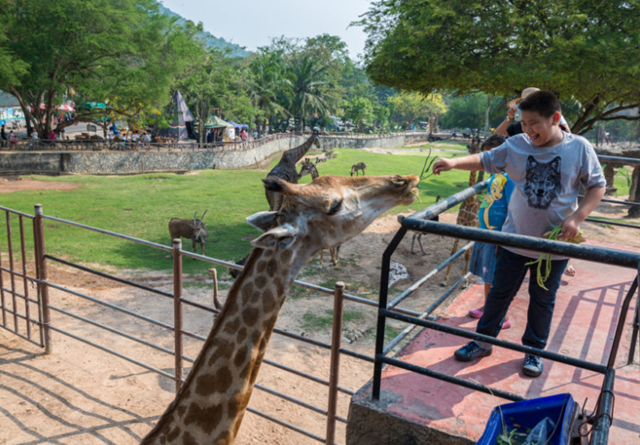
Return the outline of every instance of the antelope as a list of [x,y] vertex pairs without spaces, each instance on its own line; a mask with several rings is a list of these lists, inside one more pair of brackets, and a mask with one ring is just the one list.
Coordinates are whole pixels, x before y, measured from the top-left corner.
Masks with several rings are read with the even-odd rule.
[[357,177],[358,175],[358,171],[362,171],[362,174],[365,175],[366,164],[363,162],[359,162],[361,163],[357,163],[352,166],[350,175],[353,176],[354,174],[355,173]]
[[198,252],[195,244],[199,243],[201,247],[202,256],[205,252],[205,244],[208,233],[203,220],[208,210],[205,210],[200,219],[197,218],[197,210],[194,214],[193,221],[184,219],[172,218],[169,223],[169,230],[171,239],[184,238],[191,239],[194,253]]

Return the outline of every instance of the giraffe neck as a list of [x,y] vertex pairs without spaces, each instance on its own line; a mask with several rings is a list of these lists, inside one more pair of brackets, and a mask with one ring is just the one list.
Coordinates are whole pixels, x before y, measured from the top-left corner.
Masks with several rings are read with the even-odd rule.
[[294,165],[308,152],[316,138],[315,136],[311,136],[305,143],[298,147],[285,151],[281,159],[289,162],[293,162]]
[[141,445],[178,444],[231,444],[235,438],[245,411],[272,331],[288,290],[305,261],[296,260],[292,250],[276,251],[255,248],[251,253],[240,276],[229,292],[226,304],[218,316],[198,358],[176,398]]

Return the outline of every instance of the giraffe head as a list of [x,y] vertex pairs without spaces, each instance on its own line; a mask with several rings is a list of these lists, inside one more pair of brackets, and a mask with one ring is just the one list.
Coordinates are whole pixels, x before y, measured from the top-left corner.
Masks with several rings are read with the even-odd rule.
[[311,175],[313,179],[315,179],[320,176],[319,175],[315,164],[313,164],[309,158],[305,158],[301,165],[301,169],[299,175],[300,178],[308,174],[310,174]]
[[320,250],[338,246],[362,232],[375,218],[396,205],[410,205],[416,198],[419,179],[416,175],[404,176],[390,176],[345,177],[333,176],[322,176],[307,184],[291,184],[276,178],[263,179],[266,189],[285,195],[283,204],[278,212],[260,212],[246,219],[249,223],[265,233],[251,243],[256,247],[277,250],[292,249],[296,254],[297,260],[303,264]]

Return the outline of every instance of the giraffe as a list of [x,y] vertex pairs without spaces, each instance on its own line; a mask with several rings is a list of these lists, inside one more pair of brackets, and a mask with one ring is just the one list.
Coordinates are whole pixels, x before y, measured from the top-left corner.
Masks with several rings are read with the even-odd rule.
[[419,180],[417,175],[403,176],[396,175],[359,177],[322,176],[308,184],[291,184],[277,178],[267,178],[263,180],[266,189],[283,195],[284,199],[279,211],[259,212],[247,218],[249,224],[265,232],[251,243],[254,247],[243,270],[230,290],[225,304],[187,378],[174,400],[149,434],[142,440],[141,445],[202,444],[229,445],[234,442],[244,414],[271,334],[288,291],[300,270],[319,250],[342,244],[362,232],[375,218],[396,205],[409,205],[416,199]]
[[[297,181],[305,175],[310,174],[313,180],[319,177],[319,174],[315,164],[313,164],[309,158],[305,158],[301,166],[301,170],[297,175]],[[240,273],[239,270],[229,268],[228,271],[230,276],[235,280]],[[234,263],[242,266],[247,262],[249,254],[242,259]],[[216,308],[219,309],[218,304],[220,303],[216,303]]]
[[[298,163],[313,145],[320,148],[318,133],[314,132],[310,138],[303,144],[297,147],[284,152],[278,164],[268,173],[267,178],[276,177],[284,180],[290,183],[297,184],[299,176],[296,167],[297,161]],[[283,196],[268,190],[265,190],[266,196],[271,211],[275,211],[279,209],[282,204]]]
[[[478,227],[478,211],[481,203],[476,194],[475,195],[466,200],[461,204],[456,222],[457,225],[472,227]],[[479,154],[481,146],[479,136],[472,138],[472,144],[467,146],[469,154]],[[469,175],[469,181],[468,186],[471,187],[477,183],[477,171],[472,171]],[[440,286],[446,286],[451,273],[452,263],[450,263],[447,268],[445,276]],[[471,253],[470,249],[465,252],[465,268],[463,274],[468,271]],[[457,251],[459,243],[459,239],[455,239],[451,254],[452,255]],[[483,175],[484,171],[479,173]]]

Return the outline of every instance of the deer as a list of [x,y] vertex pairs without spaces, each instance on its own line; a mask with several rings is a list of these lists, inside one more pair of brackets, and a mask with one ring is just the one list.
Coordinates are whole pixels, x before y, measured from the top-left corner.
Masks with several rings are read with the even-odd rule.
[[358,171],[362,171],[362,174],[365,175],[366,164],[363,162],[359,162],[361,163],[357,163],[352,166],[350,175],[353,176],[354,174],[355,173],[357,177],[358,175]]
[[197,210],[194,214],[193,221],[185,219],[172,218],[169,223],[169,230],[171,239],[184,238],[191,239],[194,253],[197,253],[197,244],[201,244],[201,251],[203,256],[205,252],[205,244],[208,233],[203,220],[208,210],[205,210],[200,219],[197,218]]

